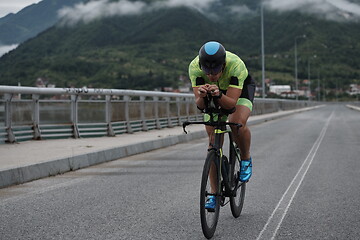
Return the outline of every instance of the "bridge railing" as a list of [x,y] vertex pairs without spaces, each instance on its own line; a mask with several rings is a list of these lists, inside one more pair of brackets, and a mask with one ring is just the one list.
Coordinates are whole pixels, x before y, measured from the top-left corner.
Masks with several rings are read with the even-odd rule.
[[[43,88],[0,86],[0,143],[23,141],[34,139],[74,138],[102,136],[114,136],[119,134],[171,127],[181,125],[184,120],[201,120],[202,116],[194,103],[194,94],[156,92],[152,91],[121,90],[115,89],[61,88]],[[255,99],[253,115],[305,107],[316,104],[312,102],[268,99]]]

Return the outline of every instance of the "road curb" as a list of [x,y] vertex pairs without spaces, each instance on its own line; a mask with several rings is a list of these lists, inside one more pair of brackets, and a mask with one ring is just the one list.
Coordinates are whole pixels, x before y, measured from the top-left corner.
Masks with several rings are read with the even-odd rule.
[[[189,141],[206,137],[206,132],[202,130],[187,133],[174,136],[170,136],[160,139],[133,144],[89,153],[72,156],[30,165],[11,169],[0,170],[0,188],[2,188],[31,181],[72,171],[121,158],[162,148]],[[296,110],[279,112],[273,115],[261,118],[261,117],[250,119],[249,118],[248,125],[254,125],[291,115],[297,113],[314,109],[324,105],[311,107]]]
[[352,105],[348,105],[350,104],[346,105],[348,108],[355,110],[360,111],[360,107],[359,107]]
[[206,137],[206,131],[199,131],[181,135],[167,137],[148,142],[143,142],[135,144],[88,153],[54,160],[21,167],[10,169],[0,170],[0,188],[2,188],[13,185],[20,184],[46,177],[53,176],[67,172],[76,170],[98,164],[150,151],[197,139]]

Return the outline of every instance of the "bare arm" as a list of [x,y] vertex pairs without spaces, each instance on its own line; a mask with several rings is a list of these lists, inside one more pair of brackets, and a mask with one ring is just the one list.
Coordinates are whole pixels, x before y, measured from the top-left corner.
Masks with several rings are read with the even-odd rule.
[[[218,101],[221,107],[225,109],[231,109],[235,107],[237,103],[239,97],[240,97],[242,90],[237,88],[229,87],[225,96],[224,93],[219,99],[219,101]],[[215,85],[210,85],[209,90],[212,94],[214,96],[218,96],[220,95],[219,88]]]
[[207,84],[199,87],[195,87],[193,88],[193,92],[195,96],[195,100],[196,104],[200,109],[204,109],[205,107],[204,97],[206,97],[207,93],[208,86],[211,86]]

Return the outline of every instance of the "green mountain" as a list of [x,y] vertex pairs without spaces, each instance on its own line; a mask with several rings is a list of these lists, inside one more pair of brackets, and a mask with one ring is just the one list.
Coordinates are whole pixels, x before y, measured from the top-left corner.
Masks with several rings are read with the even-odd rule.
[[6,45],[17,44],[22,42],[37,35],[37,34],[54,25],[59,19],[57,12],[60,9],[67,6],[72,6],[79,2],[83,2],[83,0],[44,0],[36,4],[33,4],[23,9],[15,14],[11,13],[0,19],[0,45]]
[[[0,61],[0,83],[13,85],[20,81],[24,85],[33,85],[34,80],[38,77],[48,78],[58,86],[75,85],[73,86],[91,85],[97,87],[138,88],[150,89],[157,87],[172,85],[178,78],[179,74],[186,74],[186,66],[195,53],[203,39],[215,38],[214,30],[218,33],[222,30],[216,27],[208,28],[211,23],[207,18],[195,11],[187,8],[176,8],[165,11],[158,11],[139,16],[132,16],[107,18],[88,24],[81,24],[74,27],[53,27],[42,33],[37,37],[22,44],[15,50],[3,56]],[[192,21],[197,21],[194,25]],[[195,41],[190,39],[199,39]]]
[[[117,88],[150,89],[183,84],[179,79],[181,75],[186,76],[188,63],[195,57],[201,45],[208,40],[219,40],[229,50],[240,55],[260,86],[261,78],[261,56],[260,17],[258,1],[242,0],[243,1],[223,0],[212,6],[212,10],[207,12],[185,7],[162,8],[146,11],[139,15],[114,16],[99,18],[87,23],[80,22],[73,26],[65,26],[61,24],[54,26],[22,44],[16,49],[0,58],[0,85],[17,85],[20,81],[22,85],[33,86],[38,77],[44,78],[60,87],[71,86],[81,87],[85,85],[94,87]],[[337,87],[346,90],[350,83],[360,83],[360,41],[359,23],[355,21],[331,21],[319,18],[309,14],[292,11],[280,12],[265,8],[264,16],[266,64],[266,78],[270,78],[273,84],[289,84],[294,86],[294,46],[296,37],[306,35],[306,38],[297,38],[298,67],[298,76],[301,88],[302,81],[310,76],[313,90],[317,87],[317,78],[321,79],[321,85],[330,90]],[[242,14],[231,10],[231,6],[243,6],[247,4],[247,11]],[[153,1],[147,1],[148,5]]]

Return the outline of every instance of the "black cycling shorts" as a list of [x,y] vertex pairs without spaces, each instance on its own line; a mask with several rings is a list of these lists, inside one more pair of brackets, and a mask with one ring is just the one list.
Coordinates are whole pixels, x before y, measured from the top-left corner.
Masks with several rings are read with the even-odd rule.
[[249,73],[246,79],[245,79],[241,95],[240,94],[240,98],[245,98],[249,100],[253,103],[255,92],[256,87],[255,82]]

